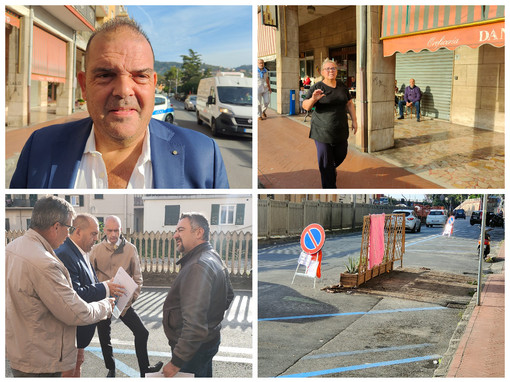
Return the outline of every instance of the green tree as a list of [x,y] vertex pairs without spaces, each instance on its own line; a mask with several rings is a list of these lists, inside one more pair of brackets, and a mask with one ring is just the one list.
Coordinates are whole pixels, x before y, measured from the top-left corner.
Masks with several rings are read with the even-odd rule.
[[200,58],[201,55],[197,53],[191,49],[189,49],[189,55],[181,55],[183,61],[182,68],[182,85],[181,92],[188,93],[196,93],[200,79],[204,77],[202,75],[201,68],[202,62]]
[[[172,66],[169,70],[165,72],[164,77],[165,83],[167,87],[167,88],[166,87],[167,93],[169,89],[175,89],[173,90],[176,91],[176,86],[180,84],[180,78],[178,78],[182,75],[178,72],[180,72],[178,68],[174,66]],[[169,88],[168,87],[169,85],[171,87]]]

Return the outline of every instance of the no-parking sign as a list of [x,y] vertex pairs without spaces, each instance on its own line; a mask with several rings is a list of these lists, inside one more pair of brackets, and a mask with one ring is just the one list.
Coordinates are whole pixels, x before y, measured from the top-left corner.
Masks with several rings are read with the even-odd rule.
[[321,249],[324,244],[325,240],[325,233],[323,227],[317,223],[313,223],[306,227],[303,231],[301,237],[301,247],[303,251],[309,254],[315,254]]

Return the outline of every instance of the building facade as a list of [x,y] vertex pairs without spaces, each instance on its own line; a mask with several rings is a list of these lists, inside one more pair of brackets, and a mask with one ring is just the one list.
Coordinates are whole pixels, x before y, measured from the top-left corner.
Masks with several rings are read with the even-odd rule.
[[30,116],[32,111],[45,111],[59,115],[69,115],[75,110],[76,102],[82,95],[77,83],[76,74],[84,69],[84,54],[89,37],[96,27],[111,18],[118,16],[127,16],[124,6],[88,6],[80,5],[70,6],[66,5],[58,6],[36,6],[6,5],[5,10],[5,76],[6,80],[5,94],[6,110],[5,121],[7,127],[20,127],[30,124]]
[[354,76],[356,83],[355,103],[359,130],[355,143],[363,152],[380,151],[394,146],[394,80],[402,90],[409,84],[410,77],[415,79],[423,94],[423,112],[427,117],[441,119],[461,125],[504,132],[504,6],[259,6],[258,57],[264,59],[271,74],[272,98],[271,107],[280,114],[298,113],[299,102],[295,102],[295,110],[290,110],[292,91],[298,94],[300,81],[309,76],[313,82],[320,81],[320,65],[325,58],[333,58],[339,63],[338,79],[350,86]]
[[198,212],[203,214],[209,221],[211,232],[232,231],[253,232],[252,205],[252,199],[251,195],[146,195],[143,197],[144,211],[144,221],[143,226],[145,232],[162,232],[175,231],[181,213],[186,212]]
[[[104,218],[110,215],[117,215],[121,220],[122,228],[123,232],[134,231],[135,225],[135,199],[139,199],[138,196],[125,194],[116,195],[106,194],[59,194],[58,196],[67,200],[74,208],[77,213],[89,213],[95,216],[100,223],[104,222]],[[30,225],[30,220],[33,208],[38,199],[47,196],[44,194],[6,194],[5,223],[5,229],[14,231],[27,230]]]

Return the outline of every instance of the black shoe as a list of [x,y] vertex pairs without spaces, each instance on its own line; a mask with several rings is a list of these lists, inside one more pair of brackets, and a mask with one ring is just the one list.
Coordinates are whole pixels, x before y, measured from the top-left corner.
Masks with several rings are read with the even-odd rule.
[[420,122],[420,119],[417,119],[417,122]]
[[116,377],[116,371],[115,369],[111,369],[108,371],[107,378],[112,378]]
[[403,116],[399,116],[397,119],[400,120],[405,118]]
[[147,373],[155,373],[159,371],[160,371],[163,366],[163,362],[162,361],[158,361],[154,366],[149,366],[145,372],[140,374],[142,378],[146,376],[144,375]]

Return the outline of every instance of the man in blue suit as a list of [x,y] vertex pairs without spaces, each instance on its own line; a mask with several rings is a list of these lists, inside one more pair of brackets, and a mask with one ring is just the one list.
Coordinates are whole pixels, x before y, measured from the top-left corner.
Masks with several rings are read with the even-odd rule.
[[157,74],[154,70],[154,53],[147,37],[135,21],[125,18],[117,18],[109,21],[95,31],[88,42],[85,54],[85,72],[78,72],[78,78],[90,117],[76,122],[46,127],[33,133],[23,149],[10,185],[11,188],[228,188],[228,181],[220,151],[214,140],[200,133],[151,119],[154,107]]
[[[97,219],[93,216],[89,214],[78,214],[73,223],[70,235],[60,247],[55,252],[58,257],[69,271],[74,290],[86,302],[100,301],[108,296],[120,296],[123,290],[122,286],[109,281],[103,283],[99,282],[95,272],[91,265],[88,257],[88,253],[97,240],[99,232],[99,227]],[[84,348],[89,345],[91,340],[94,335],[96,324],[85,326],[77,326],[77,344],[78,352],[77,361],[75,369],[68,372],[63,372],[62,377],[81,377],[81,366],[84,361]]]
[[[60,247],[55,252],[59,259],[62,261],[69,272],[73,286],[73,288],[82,299],[87,302],[99,301],[109,296],[117,296],[122,294],[122,286],[115,284],[111,281],[103,282],[99,282],[95,272],[89,263],[88,253],[96,241],[99,233],[99,228],[97,219],[93,216],[89,214],[80,214],[74,220],[70,235]],[[76,368],[62,374],[62,377],[80,377],[81,373],[81,366],[84,361],[84,348],[89,345],[95,331],[96,324],[85,326],[77,326],[77,342],[78,352]]]

